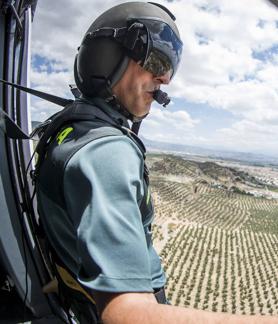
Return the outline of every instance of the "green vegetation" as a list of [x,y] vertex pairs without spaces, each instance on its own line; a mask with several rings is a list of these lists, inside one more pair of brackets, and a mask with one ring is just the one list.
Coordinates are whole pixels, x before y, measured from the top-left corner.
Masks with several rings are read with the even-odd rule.
[[[232,169],[219,168],[213,163],[205,163],[201,169],[200,162],[186,161],[178,157],[159,155],[149,156],[151,175],[151,183],[156,212],[156,225],[153,229],[154,233],[154,242],[163,260],[168,279],[167,286],[168,297],[173,304],[214,311],[244,314],[278,314],[278,200],[248,195],[238,184],[250,184],[254,186],[257,180],[251,177],[245,171],[244,176],[239,172]],[[234,185],[239,190],[232,190]],[[262,185],[258,181],[257,188]],[[228,182],[233,181],[233,186]],[[213,182],[216,178],[218,183]]]

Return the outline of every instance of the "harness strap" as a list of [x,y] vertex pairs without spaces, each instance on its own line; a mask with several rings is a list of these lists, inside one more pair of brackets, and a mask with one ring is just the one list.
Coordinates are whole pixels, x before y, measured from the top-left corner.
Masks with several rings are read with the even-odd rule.
[[96,324],[101,323],[98,313],[95,301],[90,293],[84,288],[79,283],[72,273],[66,267],[57,255],[57,254],[49,243],[48,250],[48,254],[51,261],[53,265],[53,271],[58,282],[58,293],[63,306],[68,313],[69,319],[71,318],[70,309],[78,319],[80,323],[89,324]]
[[[66,297],[68,300],[68,305],[64,305],[68,308],[76,308],[75,311],[78,311],[79,316],[84,316],[82,321],[86,320],[86,323],[94,324],[95,323],[101,323],[97,310],[95,301],[91,295],[89,294],[65,268],[55,262],[54,262],[57,273],[57,277],[60,289],[59,292],[62,298],[62,300]],[[154,291],[154,295],[156,299],[159,304],[170,304],[166,297],[165,291],[164,287]],[[74,303],[75,304],[71,304],[70,300]],[[82,300],[82,296],[84,297]],[[62,295],[65,294],[65,296]]]
[[[46,123],[42,127],[38,126],[37,132],[41,132],[42,135],[38,144],[37,143],[36,151],[38,154],[38,159],[36,167],[36,172],[35,177],[39,170],[42,162],[43,162],[45,154],[47,150],[47,145],[50,141],[52,137],[56,135],[61,128],[66,124],[70,124],[71,122],[84,121],[90,121],[96,119],[107,123],[111,126],[115,128],[120,130],[123,134],[127,136],[135,143],[142,153],[144,157],[146,151],[145,147],[143,143],[136,134],[132,132],[129,128],[122,126],[115,120],[107,114],[102,110],[96,106],[94,102],[87,103],[81,99],[77,99],[75,102],[71,103],[67,106],[61,111],[50,117]],[[93,105],[94,109],[91,109]]]
[[0,82],[11,86],[18,89],[36,96],[53,103],[64,107],[70,103],[74,102],[72,101],[74,100],[62,98],[54,95],[43,92],[26,87],[10,82],[6,81],[7,80],[0,79]]
[[[96,305],[96,303],[92,296],[88,293],[66,269],[60,265],[56,263],[55,262],[55,266],[60,280],[62,280],[64,284],[68,286],[69,288],[79,292],[83,294],[86,298],[92,302],[92,304]],[[165,291],[164,287],[161,288],[154,291],[154,295],[156,299],[159,304],[170,304],[166,297]]]
[[93,304],[96,304],[94,300],[91,295],[88,294],[88,293],[67,270],[63,267],[55,263],[55,266],[58,273],[61,279],[68,287],[72,289],[80,292],[86,296]]

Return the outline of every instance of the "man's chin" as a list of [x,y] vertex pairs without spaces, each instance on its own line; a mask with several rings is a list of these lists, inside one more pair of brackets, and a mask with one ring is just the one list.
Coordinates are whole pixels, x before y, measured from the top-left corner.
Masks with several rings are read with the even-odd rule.
[[132,116],[138,117],[136,118],[141,118],[149,114],[150,108],[151,110],[151,105],[153,101],[153,98],[152,100],[144,101],[141,105],[137,104],[137,105],[132,107],[132,109],[128,109],[128,108],[126,109],[134,115]]
[[152,102],[146,105],[145,106],[141,111],[140,109],[140,113],[137,114],[139,115],[135,117],[143,117],[149,114],[151,107]]

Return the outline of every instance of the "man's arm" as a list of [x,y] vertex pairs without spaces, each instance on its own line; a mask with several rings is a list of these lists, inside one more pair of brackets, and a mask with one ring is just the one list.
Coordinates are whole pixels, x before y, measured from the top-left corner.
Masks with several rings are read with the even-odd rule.
[[102,320],[104,324],[140,324],[144,323],[149,324],[167,324],[171,323],[178,324],[234,324],[278,324],[278,316],[242,315],[236,315],[224,313],[217,313],[199,310],[167,305],[158,304],[153,294],[149,293],[128,293],[116,294],[99,292],[95,292],[94,297],[97,303]]

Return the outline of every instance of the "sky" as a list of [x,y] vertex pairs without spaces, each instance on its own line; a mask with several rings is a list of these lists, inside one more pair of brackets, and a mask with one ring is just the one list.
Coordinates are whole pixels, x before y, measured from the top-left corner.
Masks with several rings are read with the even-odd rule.
[[[161,88],[168,93],[172,100],[166,109],[154,102],[150,113],[141,126],[140,135],[151,140],[189,145],[214,149],[222,149],[240,152],[259,153],[278,157],[278,9],[265,0],[184,0],[162,1],[156,1],[166,6],[176,17],[176,21],[184,46],[181,62],[179,69],[171,83]],[[32,37],[31,84],[33,88],[68,98],[72,98],[68,85],[74,83],[73,70],[73,62],[82,38],[89,26],[100,13],[124,1],[98,0],[67,0],[47,1],[39,0],[33,24]],[[60,107],[32,97],[31,106],[32,119],[42,121],[61,108]]]

